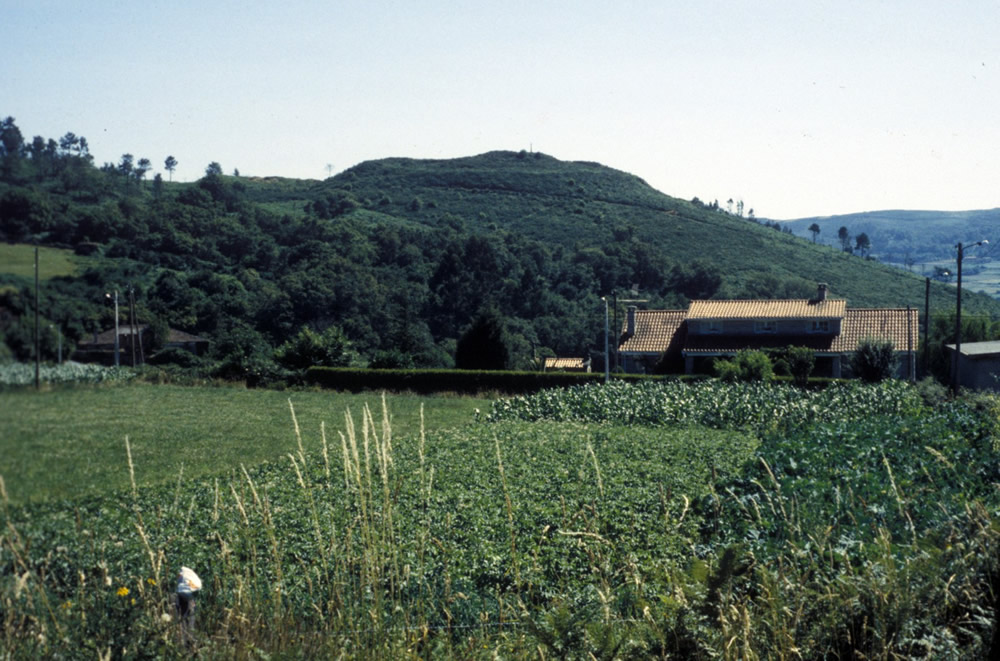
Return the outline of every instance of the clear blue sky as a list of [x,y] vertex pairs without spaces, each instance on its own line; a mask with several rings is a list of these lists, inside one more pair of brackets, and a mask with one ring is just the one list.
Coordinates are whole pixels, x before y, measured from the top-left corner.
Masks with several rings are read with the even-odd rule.
[[534,149],[565,160],[591,160],[636,174],[667,194],[689,199],[741,199],[760,216],[781,219],[882,209],[980,209],[1000,206],[1000,2],[838,1],[464,2],[305,2],[0,0],[0,116],[14,116],[25,137],[57,138],[70,130],[87,138],[97,162],[118,161],[124,152],[149,158],[160,172],[167,154],[180,161],[174,179],[196,180],[211,160],[247,176],[273,175],[320,179],[368,159],[388,157],[449,158],[500,149]]

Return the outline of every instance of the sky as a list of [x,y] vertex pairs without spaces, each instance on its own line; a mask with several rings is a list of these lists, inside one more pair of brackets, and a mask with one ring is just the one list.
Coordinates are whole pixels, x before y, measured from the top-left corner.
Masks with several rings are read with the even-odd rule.
[[123,153],[149,158],[159,173],[168,154],[178,159],[174,180],[195,181],[211,161],[219,162],[227,174],[322,179],[367,160],[391,157],[452,158],[499,150],[535,150],[563,160],[593,161],[637,175],[665,194],[687,199],[740,200],[760,218],[785,219],[889,209],[956,210],[1000,208],[1000,1],[725,0],[466,2],[229,1],[0,0],[0,117],[13,116],[28,142],[35,135],[56,139],[70,131],[86,137],[97,164],[119,161]]

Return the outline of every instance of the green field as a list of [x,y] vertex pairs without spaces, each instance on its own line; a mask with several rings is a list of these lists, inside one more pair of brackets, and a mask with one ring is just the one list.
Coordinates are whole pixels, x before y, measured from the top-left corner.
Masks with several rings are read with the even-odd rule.
[[[321,447],[320,424],[326,422],[329,443],[340,443],[335,430],[342,429],[346,409],[359,417],[365,404],[380,412],[382,402],[377,394],[355,395],[313,391],[283,392],[223,387],[188,387],[138,385],[101,388],[67,388],[38,393],[28,390],[0,391],[0,471],[13,502],[72,497],[123,488],[129,485],[125,438],[129,437],[137,481],[145,485],[176,481],[182,468],[186,478],[221,473],[281,457],[297,448],[289,401],[293,403],[307,451],[316,452]],[[420,405],[424,405],[427,425],[439,430],[469,424],[476,408],[488,408],[489,400],[395,395],[388,397],[394,434],[412,437],[420,432]]]
[[[0,273],[9,274],[34,279],[34,246],[26,244],[12,244],[0,242]],[[41,246],[39,250],[39,278],[44,281],[54,277],[74,275],[78,271],[73,259],[74,255],[72,250],[52,248]]]
[[[129,399],[129,407],[109,406],[87,423],[97,436],[119,436],[139,406],[158,415],[136,437],[137,486],[92,485],[71,499],[0,505],[0,646],[10,658],[352,658],[809,659],[996,658],[1000,564],[1000,398],[989,396],[946,402],[903,382],[835,384],[819,392],[763,383],[649,381],[572,387],[494,402],[485,416],[469,415],[484,401],[429,400],[426,435],[417,432],[415,399],[388,399],[393,433],[387,434],[376,409],[371,425],[331,418],[326,454],[314,428],[327,413],[364,400],[317,393],[292,393],[305,434],[301,452],[283,414],[286,393],[135,386],[4,395],[5,424],[31,416],[72,424],[67,405],[107,407],[112,400]],[[178,625],[171,605],[173,578],[181,565],[195,568],[204,580],[194,632]],[[204,474],[157,484],[176,464],[144,472],[191,434],[215,440],[201,444]],[[54,484],[78,473],[54,446],[27,448],[18,452],[40,468],[34,480]],[[117,438],[87,469],[128,474]],[[174,428],[167,446],[139,442],[156,428]],[[247,449],[256,441],[275,459],[253,464]]]

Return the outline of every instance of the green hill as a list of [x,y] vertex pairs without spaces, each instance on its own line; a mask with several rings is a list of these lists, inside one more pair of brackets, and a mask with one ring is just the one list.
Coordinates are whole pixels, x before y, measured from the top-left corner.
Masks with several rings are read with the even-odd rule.
[[[828,282],[835,296],[847,298],[852,306],[924,306],[924,279],[878,263],[808,242],[767,225],[665,195],[633,175],[588,162],[566,162],[538,153],[492,152],[478,156],[446,160],[387,159],[362,163],[324,182],[301,187],[301,204],[325,196],[348,195],[378,213],[377,219],[433,228],[455,222],[465,231],[484,234],[501,228],[551,245],[596,247],[612,244],[626,237],[657,248],[679,264],[699,261],[711,265],[723,279],[718,296],[767,296],[767,290],[778,284],[777,296],[785,292],[812,293],[817,282]],[[251,183],[252,195],[264,203],[273,201],[267,191],[272,182]],[[945,306],[954,293],[934,285],[934,303]],[[983,300],[969,304],[995,313],[1000,307]]]
[[[106,291],[134,291],[138,320],[202,335],[212,340],[211,361],[219,376],[242,376],[274,369],[275,350],[308,327],[319,332],[335,325],[351,343],[337,361],[385,366],[451,366],[457,339],[481,314],[498,313],[505,323],[513,367],[528,367],[541,355],[600,356],[603,345],[603,296],[635,289],[650,307],[681,307],[693,298],[809,297],[820,281],[853,306],[924,306],[924,280],[912,274],[795,237],[774,223],[739,217],[700,202],[679,200],[657,191],[636,176],[589,162],[566,162],[538,153],[497,152],[450,160],[387,159],[362,163],[325,181],[221,176],[215,172],[189,185],[150,180],[127,159],[99,167],[69,139],[16,144],[5,119],[0,152],[0,239],[16,244],[37,240],[44,246],[74,250],[74,268],[48,280],[41,293],[43,322],[60,328],[70,342],[114,324]],[[0,351],[23,359],[31,355],[31,281],[24,273],[0,267]],[[968,318],[985,322],[1000,318],[1000,302],[970,293],[965,301]],[[955,290],[935,282],[931,307],[938,312],[953,309]]]

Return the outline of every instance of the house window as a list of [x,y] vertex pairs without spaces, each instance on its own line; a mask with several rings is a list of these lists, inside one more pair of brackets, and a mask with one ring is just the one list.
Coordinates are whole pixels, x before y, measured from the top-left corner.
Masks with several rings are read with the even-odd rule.
[[707,321],[702,321],[702,332],[705,333],[716,333],[714,334],[722,333],[723,327],[722,321],[718,320],[711,320]]
[[755,333],[763,334],[770,333],[775,333],[777,329],[776,320],[759,320],[755,322],[754,327]]
[[825,333],[829,332],[830,328],[828,320],[813,320],[811,326],[811,333]]

